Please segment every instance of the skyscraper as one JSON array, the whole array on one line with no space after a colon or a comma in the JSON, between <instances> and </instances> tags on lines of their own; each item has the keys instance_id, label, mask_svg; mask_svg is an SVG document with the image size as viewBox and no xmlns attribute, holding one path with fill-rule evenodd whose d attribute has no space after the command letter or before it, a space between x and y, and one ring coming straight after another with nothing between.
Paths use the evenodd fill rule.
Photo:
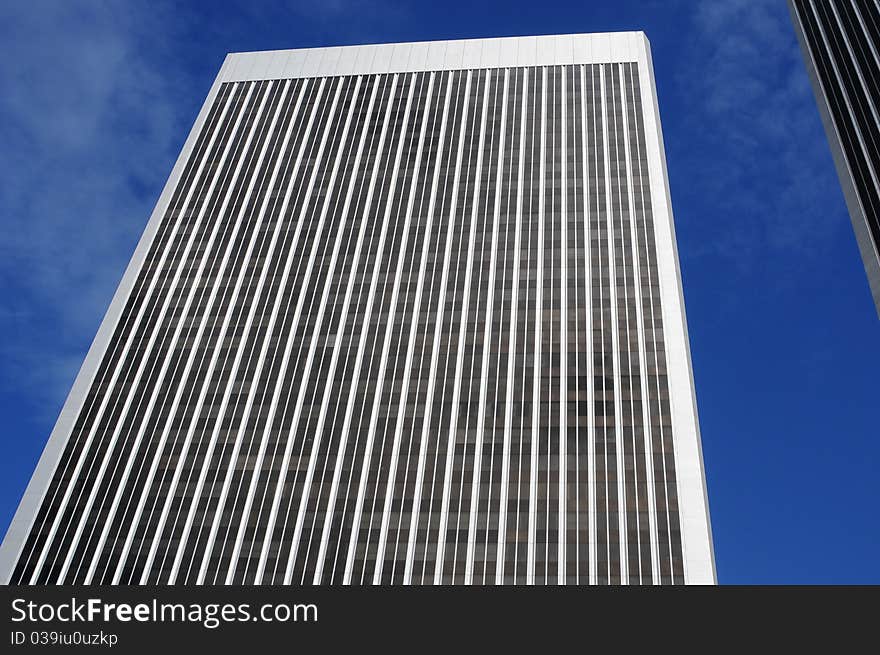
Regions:
<instances>
[{"instance_id":1,"label":"skyscraper","mask_svg":"<svg viewBox=\"0 0 880 655\"><path fill-rule=\"evenodd\" d=\"M811 0L789 0L790 10L845 198L877 311L880 315L880 8L874 0L835 0L819 2Z\"/></svg>"},{"instance_id":2,"label":"skyscraper","mask_svg":"<svg viewBox=\"0 0 880 655\"><path fill-rule=\"evenodd\" d=\"M228 55L219 72L83 365L2 546L0 572L13 583L265 583L402 584L713 583L714 563L687 332L650 51L642 32L376 45Z\"/></svg>"}]
</instances>

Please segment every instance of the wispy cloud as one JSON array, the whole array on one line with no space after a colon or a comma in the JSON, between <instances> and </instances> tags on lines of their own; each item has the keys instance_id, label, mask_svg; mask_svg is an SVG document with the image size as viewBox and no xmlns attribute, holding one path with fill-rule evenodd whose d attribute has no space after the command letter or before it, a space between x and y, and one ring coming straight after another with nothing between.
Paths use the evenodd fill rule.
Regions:
<instances>
[{"instance_id":1,"label":"wispy cloud","mask_svg":"<svg viewBox=\"0 0 880 655\"><path fill-rule=\"evenodd\" d=\"M182 115L182 104L173 97L181 80L165 67L175 24L167 21L162 4L142 9L123 3L28 2L3 4L0 10L0 36L5 46L0 62L0 79L5 80L0 100L0 177L0 212L3 228L0 233L0 390L23 394L51 416L58 409L142 229L191 117Z\"/></svg>"},{"instance_id":2,"label":"wispy cloud","mask_svg":"<svg viewBox=\"0 0 880 655\"><path fill-rule=\"evenodd\" d=\"M695 238L685 251L691 256L717 256L733 258L742 272L759 267L760 261L784 250L798 253L792 261L805 265L826 252L826 241L849 227L841 212L840 191L836 178L828 174L830 155L825 139L817 138L820 128L815 103L785 4L777 0L713 0L694 4L683 61L691 62L677 73L677 90L684 106L673 119L683 121L672 132L687 135L687 142L669 143L671 154L681 166L677 177L673 168L673 190L682 197L710 197L715 200L711 214L698 216L677 214L677 219L689 221L688 233Z\"/></svg>"},{"instance_id":3,"label":"wispy cloud","mask_svg":"<svg viewBox=\"0 0 880 655\"><path fill-rule=\"evenodd\" d=\"M170 1L32 0L0 4L0 79L4 80L0 103L0 221L0 405L23 401L30 407L7 407L19 415L38 417L40 431L52 423L75 376L209 84L227 51L380 40L383 33L404 21L409 11L385 0L336 0L319 4L302 0L269 0L259 3L187 5Z\"/></svg>"}]
</instances>

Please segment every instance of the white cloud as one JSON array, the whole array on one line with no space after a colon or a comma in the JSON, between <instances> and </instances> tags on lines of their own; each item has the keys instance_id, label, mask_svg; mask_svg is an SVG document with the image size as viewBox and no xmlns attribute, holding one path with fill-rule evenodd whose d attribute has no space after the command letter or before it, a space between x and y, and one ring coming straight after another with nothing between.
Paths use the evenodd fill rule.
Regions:
<instances>
[{"instance_id":1,"label":"white cloud","mask_svg":"<svg viewBox=\"0 0 880 655\"><path fill-rule=\"evenodd\" d=\"M679 196L714 198L713 212L707 216L688 216L679 212L676 219L689 222L688 233L696 239L686 249L691 256L721 256L733 258L745 270L785 250L798 253L792 261L805 266L826 252L828 239L845 234L848 226L836 177L829 173L831 160L802 58L785 4L776 0L714 0L696 4L682 60L690 62L677 73L677 88L685 110L672 118L674 133L686 135L686 141L668 144L676 161L685 165L671 171L673 192Z\"/></svg>"},{"instance_id":2,"label":"white cloud","mask_svg":"<svg viewBox=\"0 0 880 655\"><path fill-rule=\"evenodd\" d=\"M0 77L5 81L0 100L0 140L4 145L0 158L2 230L0 234L0 350L0 387L30 394L48 416L57 412L148 216L192 116L181 116L181 102L173 96L180 81L165 65L174 33L162 4L143 7L121 3L32 2L3 4L0 13L4 56L0 61Z\"/></svg>"},{"instance_id":3,"label":"white cloud","mask_svg":"<svg viewBox=\"0 0 880 655\"><path fill-rule=\"evenodd\" d=\"M42 428L55 419L194 117L225 51L376 40L406 18L408 10L383 0L335 0L323 3L277 0L220 7L207 3L193 7L170 1L30 0L0 4L0 41L4 47L0 77L5 82L0 97L0 221L0 391L35 402ZM290 23L290 30L278 30L277 25Z\"/></svg>"}]
</instances>

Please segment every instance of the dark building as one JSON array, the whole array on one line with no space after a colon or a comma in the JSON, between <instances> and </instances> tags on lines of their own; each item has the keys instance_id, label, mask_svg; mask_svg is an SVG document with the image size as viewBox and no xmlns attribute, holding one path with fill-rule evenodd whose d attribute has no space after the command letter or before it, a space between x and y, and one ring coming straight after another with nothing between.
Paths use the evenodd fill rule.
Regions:
<instances>
[{"instance_id":1,"label":"dark building","mask_svg":"<svg viewBox=\"0 0 880 655\"><path fill-rule=\"evenodd\" d=\"M648 44L641 32L402 44L237 54L227 57L108 312L0 551L0 570L11 583L501 584L714 583L715 577L698 425L664 156Z\"/></svg>"},{"instance_id":2,"label":"dark building","mask_svg":"<svg viewBox=\"0 0 880 655\"><path fill-rule=\"evenodd\" d=\"M880 7L875 0L789 0L789 6L834 159L877 310L880 314Z\"/></svg>"}]
</instances>

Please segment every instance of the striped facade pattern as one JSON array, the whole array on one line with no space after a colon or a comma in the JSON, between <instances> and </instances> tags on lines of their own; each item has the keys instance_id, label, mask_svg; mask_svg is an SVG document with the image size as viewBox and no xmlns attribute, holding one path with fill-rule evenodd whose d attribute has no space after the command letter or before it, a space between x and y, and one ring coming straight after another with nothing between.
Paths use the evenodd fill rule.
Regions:
<instances>
[{"instance_id":1,"label":"striped facade pattern","mask_svg":"<svg viewBox=\"0 0 880 655\"><path fill-rule=\"evenodd\" d=\"M356 75L222 83L87 394L13 570L11 583L157 584L534 584L683 583L684 571L657 261L637 63L614 63Z\"/></svg>"},{"instance_id":2,"label":"striped facade pattern","mask_svg":"<svg viewBox=\"0 0 880 655\"><path fill-rule=\"evenodd\" d=\"M880 4L875 0L789 0L792 16L808 66L839 176L846 196L849 211L878 313L880 313Z\"/></svg>"}]
</instances>

